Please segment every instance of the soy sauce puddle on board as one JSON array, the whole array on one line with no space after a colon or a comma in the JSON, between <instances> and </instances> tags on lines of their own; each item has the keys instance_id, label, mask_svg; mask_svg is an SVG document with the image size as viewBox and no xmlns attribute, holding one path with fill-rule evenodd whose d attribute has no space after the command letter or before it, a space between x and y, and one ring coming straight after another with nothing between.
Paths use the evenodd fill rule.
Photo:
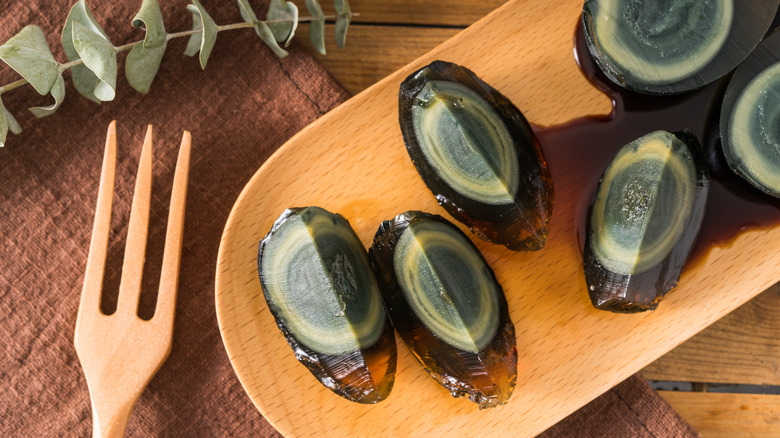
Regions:
<instances>
[{"instance_id":1,"label":"soy sauce puddle on board","mask_svg":"<svg viewBox=\"0 0 780 438\"><path fill-rule=\"evenodd\" d=\"M641 95L612 85L593 63L587 48L580 24L575 35L575 54L582 72L592 84L607 94L613 101L614 112L608 117L586 117L548 128L538 128L536 133L543 147L552 174L556 192L562 187L578 190L575 217L577 240L581 251L584 245L589 207L604 169L622 146L647 133L661 129L673 132L688 128L695 134L702 146L711 168L711 179L705 214L699 236L689 259L689 263L705 255L715 246L728 246L733 239L745 230L769 228L780 224L780 200L762 193L729 171L723 159L717 132L721 100L728 78L724 78L699 90L681 95L660 97Z\"/></svg>"}]
</instances>

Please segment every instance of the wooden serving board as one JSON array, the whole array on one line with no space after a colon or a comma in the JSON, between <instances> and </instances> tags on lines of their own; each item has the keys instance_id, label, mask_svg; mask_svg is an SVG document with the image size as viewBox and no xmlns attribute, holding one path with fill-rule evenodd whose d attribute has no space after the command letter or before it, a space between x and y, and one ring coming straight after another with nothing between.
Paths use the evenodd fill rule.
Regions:
<instances>
[{"instance_id":1,"label":"wooden serving board","mask_svg":"<svg viewBox=\"0 0 780 438\"><path fill-rule=\"evenodd\" d=\"M216 278L216 304L220 329L231 362L245 390L263 416L287 437L534 436L690 337L780 279L780 228L743 232L725 247L715 247L685 270L678 287L666 297L657 311L638 315L620 315L594 310L587 297L574 221L581 191L556 182L556 201L547 245L541 251L522 254L473 239L503 284L517 333L519 360L517 387L508 405L481 411L466 399L454 399L419 366L400 341L395 389L387 400L375 405L362 405L342 399L321 385L296 359L269 312L262 293L256 267L257 244L285 208L317 205L345 216L368 247L380 222L406 210L417 209L446 215L417 174L405 150L398 124L397 96L399 84L409 74L437 58L465 65L511 99L534 125L551 126L583 116L608 114L613 108L610 99L585 81L573 58L573 38L582 7L582 0L555 1L517 0L506 4L442 45L338 107L299 133L263 164L242 192L228 219L219 251Z\"/></svg>"}]
</instances>

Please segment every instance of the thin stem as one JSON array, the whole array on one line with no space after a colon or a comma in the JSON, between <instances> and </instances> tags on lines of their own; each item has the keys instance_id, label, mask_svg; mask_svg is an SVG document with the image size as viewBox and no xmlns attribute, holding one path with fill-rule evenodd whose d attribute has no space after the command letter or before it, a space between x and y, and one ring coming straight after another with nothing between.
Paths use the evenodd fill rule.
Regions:
<instances>
[{"instance_id":1,"label":"thin stem","mask_svg":"<svg viewBox=\"0 0 780 438\"><path fill-rule=\"evenodd\" d=\"M191 30L187 31L183 31L174 33L167 34L166 39L168 42L169 40L177 38L190 36L201 32L201 30Z\"/></svg>"},{"instance_id":2,"label":"thin stem","mask_svg":"<svg viewBox=\"0 0 780 438\"><path fill-rule=\"evenodd\" d=\"M243 22L219 26L217 26L218 31L240 29L253 27L257 23L275 24L276 23L289 23L293 20L285 20L267 20L259 21L255 23L251 22ZM301 23L310 22L320 20L320 18L311 16L298 17L298 22ZM324 15L321 19L330 20L338 19L338 15ZM360 14L352 14L352 16L356 16Z\"/></svg>"},{"instance_id":3,"label":"thin stem","mask_svg":"<svg viewBox=\"0 0 780 438\"><path fill-rule=\"evenodd\" d=\"M251 28L255 25L251 22L239 22L241 23L236 23L232 24L217 26L217 30L220 31L232 30L237 29Z\"/></svg>"},{"instance_id":4,"label":"thin stem","mask_svg":"<svg viewBox=\"0 0 780 438\"><path fill-rule=\"evenodd\" d=\"M249 28L253 28L255 23L249 22L242 22L232 24L217 26L217 31L222 31ZM21 87L29 82L23 78L0 87L0 95L6 92ZM191 30L166 34L166 42L176 38L187 37L202 32L202 30ZM299 17L298 22L309 22L321 19L330 20L337 19L339 15L325 15L321 18L310 16ZM59 72L61 73L77 65L83 64L82 58L69 62L60 64L58 68ZM139 44L144 40L140 40L119 46L113 47L117 53L130 50ZM279 23L288 23L293 20L268 20L264 21L258 21L266 24ZM351 13L351 17L360 15L357 13Z\"/></svg>"},{"instance_id":5,"label":"thin stem","mask_svg":"<svg viewBox=\"0 0 780 438\"><path fill-rule=\"evenodd\" d=\"M3 92L9 91L22 86L28 83L29 82L25 79L20 79L18 80L10 83L4 86L0 87L0 94L5 93Z\"/></svg>"},{"instance_id":6,"label":"thin stem","mask_svg":"<svg viewBox=\"0 0 780 438\"><path fill-rule=\"evenodd\" d=\"M138 41L130 43L120 46L118 46L114 48L117 53L125 51L130 50L136 46L137 45L143 42L143 40L139 41Z\"/></svg>"},{"instance_id":7,"label":"thin stem","mask_svg":"<svg viewBox=\"0 0 780 438\"><path fill-rule=\"evenodd\" d=\"M78 60L71 61L67 63L62 64L59 66L60 72L64 71L71 68L72 67L78 65L83 64L83 61L80 59L76 59Z\"/></svg>"}]
</instances>

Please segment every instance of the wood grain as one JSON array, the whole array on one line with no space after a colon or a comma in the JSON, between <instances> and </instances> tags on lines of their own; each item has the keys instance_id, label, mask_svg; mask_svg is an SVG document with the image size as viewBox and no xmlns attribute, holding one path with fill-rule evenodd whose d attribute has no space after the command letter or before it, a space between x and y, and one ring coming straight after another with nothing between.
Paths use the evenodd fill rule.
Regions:
<instances>
[{"instance_id":1,"label":"wood grain","mask_svg":"<svg viewBox=\"0 0 780 438\"><path fill-rule=\"evenodd\" d=\"M434 0L381 0L349 0L352 11L360 15L354 18L354 23L374 23L425 24L429 25L468 26L504 4L508 0L449 0L445 2ZM324 12L333 13L333 2L321 2ZM352 33L352 28L348 31Z\"/></svg>"},{"instance_id":2,"label":"wood grain","mask_svg":"<svg viewBox=\"0 0 780 438\"><path fill-rule=\"evenodd\" d=\"M515 0L337 108L295 136L261 167L240 196L228 220L219 251L216 285L217 314L226 349L243 387L260 411L279 431L288 436L417 436L457 434L464 436L530 436L540 432L720 318L780 279L780 229L746 231L724 247L716 247L686 270L675 292L666 298L660 311L638 315L617 315L593 309L587 297L574 230L575 212L583 194L576 181L556 186L556 204L546 248L534 254L513 253L483 242L476 242L505 289L521 352L517 389L508 405L481 412L470 401L453 399L427 376L406 350L400 345L396 387L387 401L369 407L342 400L323 387L295 359L264 303L256 270L257 243L285 207L318 205L347 216L365 245L371 241L378 223L410 208L445 214L420 180L405 151L397 123L397 92L400 82L411 72L437 58L466 65L509 97L535 125L553 125L586 115L611 112L611 102L584 80L572 58L572 38L581 8L581 1L544 2Z\"/></svg>"},{"instance_id":3,"label":"wood grain","mask_svg":"<svg viewBox=\"0 0 780 438\"><path fill-rule=\"evenodd\" d=\"M92 409L93 438L122 438L129 417L139 396L167 358L171 352L178 282L190 157L191 139L189 132L185 131L180 150L173 182L157 306L154 316L148 320L141 319L137 314L148 227L152 185L152 125L148 126L139 162L128 229L117 308L112 315L101 313L99 304L106 261L116 169L117 145L116 120L109 125L100 180L100 185L90 249L74 335L74 345L88 385Z\"/></svg>"},{"instance_id":4,"label":"wood grain","mask_svg":"<svg viewBox=\"0 0 780 438\"><path fill-rule=\"evenodd\" d=\"M452 37L460 31L459 29L443 28L419 28L407 26L391 26L358 25L350 27L347 46L340 50L332 39L326 39L327 55L314 55L338 81L352 94L357 94ZM327 25L326 35L333 35L333 25ZM300 40L311 49L311 44L306 39Z\"/></svg>"},{"instance_id":5,"label":"wood grain","mask_svg":"<svg viewBox=\"0 0 780 438\"><path fill-rule=\"evenodd\" d=\"M751 437L760 438L780 436L780 395L734 394L659 391L659 393L678 413L706 438L746 438Z\"/></svg>"},{"instance_id":6,"label":"wood grain","mask_svg":"<svg viewBox=\"0 0 780 438\"><path fill-rule=\"evenodd\" d=\"M661 380L769 385L780 385L780 303L780 285L775 285L739 308L696 336L692 338L651 364L643 370L643 376L648 379Z\"/></svg>"},{"instance_id":7,"label":"wood grain","mask_svg":"<svg viewBox=\"0 0 780 438\"><path fill-rule=\"evenodd\" d=\"M647 367L642 371L645 378L658 380L780 385L780 320L775 315L780 314L780 286L774 286ZM349 92L357 94L411 61L419 55L442 43L460 31L456 29L398 26L357 25L350 29L348 49L338 49L333 42L327 41L327 56L316 55L319 60ZM332 34L332 27L328 27L327 33ZM397 5L398 10L405 9Z\"/></svg>"}]
</instances>

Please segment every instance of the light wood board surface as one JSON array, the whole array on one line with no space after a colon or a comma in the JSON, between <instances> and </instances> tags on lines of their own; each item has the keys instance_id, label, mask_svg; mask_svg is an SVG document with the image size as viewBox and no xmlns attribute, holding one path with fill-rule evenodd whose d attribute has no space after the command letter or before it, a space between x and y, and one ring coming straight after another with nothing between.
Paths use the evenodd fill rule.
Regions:
<instances>
[{"instance_id":1,"label":"light wood board surface","mask_svg":"<svg viewBox=\"0 0 780 438\"><path fill-rule=\"evenodd\" d=\"M780 278L780 229L745 232L726 248L716 248L685 271L679 287L665 299L658 312L640 315L616 315L592 309L582 279L581 259L574 234L574 213L579 200L565 187L556 187L557 198L547 247L534 254L513 253L482 242L476 242L505 288L511 314L517 329L520 358L518 385L508 405L482 412L467 400L450 398L400 345L396 387L388 400L370 407L345 401L320 385L296 359L274 323L263 298L256 270L256 246L279 214L289 206L319 205L346 216L367 246L380 222L406 210L417 209L442 213L409 161L397 125L397 88L405 76L436 58L465 64L515 102L533 124L552 125L590 114L604 114L612 110L609 100L584 81L572 58L572 41L582 2L571 0L552 4L527 0L511 2L415 62L342 105L300 133L268 160L245 188L228 220L220 249L216 285L217 314L228 354L245 389L262 414L286 436L486 436L531 436L543 430L735 308Z\"/></svg>"},{"instance_id":2,"label":"light wood board surface","mask_svg":"<svg viewBox=\"0 0 780 438\"><path fill-rule=\"evenodd\" d=\"M683 385L693 381L695 390L702 390L713 384L780 385L780 321L777 317L780 307L780 285L776 284L715 323L651 363L640 372L645 378L658 381L673 381ZM369 24L365 24L362 14L350 28L347 48L339 49L328 39L328 56L315 55L342 85L353 94L357 94L459 32L458 26L470 18L472 22L484 15L482 2L448 3L451 17L445 23L439 18L437 6L429 2L417 2L413 6L402 0L387 0L374 5L361 5L360 11L367 6L371 9ZM776 422L766 421L766 415L757 415L751 410L740 409L745 403L727 404L720 408L715 408L723 398L723 394L700 392L691 398L683 396L671 398L674 408L698 430L705 432L705 436L762 437L780 435L777 430L780 417ZM780 395L768 395L761 399L768 412L780 412ZM737 399L752 399L751 394L732 394ZM764 391L764 387L753 386L748 391Z\"/></svg>"}]
</instances>

